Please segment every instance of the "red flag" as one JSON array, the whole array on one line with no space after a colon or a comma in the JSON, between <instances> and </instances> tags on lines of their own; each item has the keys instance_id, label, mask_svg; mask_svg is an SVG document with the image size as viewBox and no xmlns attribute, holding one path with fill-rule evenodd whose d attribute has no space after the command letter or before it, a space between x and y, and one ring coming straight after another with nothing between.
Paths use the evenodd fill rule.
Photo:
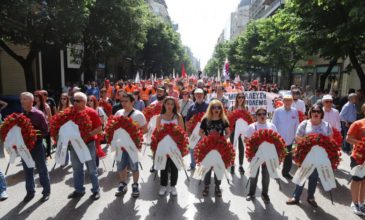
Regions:
<instances>
[{"instance_id":1,"label":"red flag","mask_svg":"<svg viewBox=\"0 0 365 220\"><path fill-rule=\"evenodd\" d=\"M186 78L187 76L187 75L184 64L182 64L182 76L181 74L182 78Z\"/></svg>"}]
</instances>

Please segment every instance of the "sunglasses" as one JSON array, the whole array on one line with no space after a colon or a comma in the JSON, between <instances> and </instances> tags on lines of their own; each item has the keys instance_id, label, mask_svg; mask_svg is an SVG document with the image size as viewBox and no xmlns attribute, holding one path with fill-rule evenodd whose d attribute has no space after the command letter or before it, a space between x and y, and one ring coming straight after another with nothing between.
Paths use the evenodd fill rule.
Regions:
<instances>
[{"instance_id":1,"label":"sunglasses","mask_svg":"<svg viewBox=\"0 0 365 220\"><path fill-rule=\"evenodd\" d=\"M323 112L320 110L313 110L310 112L315 113L321 114Z\"/></svg>"},{"instance_id":2,"label":"sunglasses","mask_svg":"<svg viewBox=\"0 0 365 220\"><path fill-rule=\"evenodd\" d=\"M258 113L255 115L260 116L266 116L268 114L266 113Z\"/></svg>"},{"instance_id":3,"label":"sunglasses","mask_svg":"<svg viewBox=\"0 0 365 220\"><path fill-rule=\"evenodd\" d=\"M244 97L242 96L237 96L237 99L244 99Z\"/></svg>"},{"instance_id":4,"label":"sunglasses","mask_svg":"<svg viewBox=\"0 0 365 220\"><path fill-rule=\"evenodd\" d=\"M84 100L76 100L75 98L74 102L76 103L80 103Z\"/></svg>"},{"instance_id":5,"label":"sunglasses","mask_svg":"<svg viewBox=\"0 0 365 220\"><path fill-rule=\"evenodd\" d=\"M219 106L212 106L212 110L221 110L221 107Z\"/></svg>"}]
</instances>

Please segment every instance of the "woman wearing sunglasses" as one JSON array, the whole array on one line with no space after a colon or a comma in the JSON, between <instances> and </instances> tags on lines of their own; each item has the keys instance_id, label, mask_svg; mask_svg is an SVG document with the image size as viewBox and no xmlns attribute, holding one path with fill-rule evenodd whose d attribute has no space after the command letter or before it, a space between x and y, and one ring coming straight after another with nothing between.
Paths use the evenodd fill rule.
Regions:
<instances>
[{"instance_id":1,"label":"woman wearing sunglasses","mask_svg":"<svg viewBox=\"0 0 365 220\"><path fill-rule=\"evenodd\" d=\"M208 135L215 132L219 133L222 136L229 140L230 135L229 122L223 108L223 104L219 100L215 99L210 102L210 103L206 112L202 119L202 122L200 128L200 136L203 138ZM207 196L209 193L209 187L211 180L211 170L205 175L204 181L205 187L203 191L203 196ZM221 198L222 194L220 187L221 181L217 179L216 175L214 175L215 183L215 195Z\"/></svg>"},{"instance_id":2,"label":"woman wearing sunglasses","mask_svg":"<svg viewBox=\"0 0 365 220\"><path fill-rule=\"evenodd\" d=\"M304 121L300 123L297 129L296 136L296 140L298 141L302 139L306 136L310 134L321 134L327 136L332 136L332 129L329 123L322 120L324 116L324 112L321 106L315 105L309 109L308 116L309 119ZM318 206L314 198L314 195L318 179L318 173L316 169L315 169L308 179L308 192L307 199L308 203L314 207L318 207ZM304 183L302 186L297 185L293 194L293 197L289 199L286 203L289 205L295 205L299 204L300 197L304 187Z\"/></svg>"},{"instance_id":3,"label":"woman wearing sunglasses","mask_svg":"<svg viewBox=\"0 0 365 220\"><path fill-rule=\"evenodd\" d=\"M246 106L245 105L246 102L244 93L238 93L235 100L235 104L232 106L230 110L232 111L239 110L247 110ZM241 138L238 138L238 149L239 167L239 171L241 175L244 175L245 172L242 165L243 165L244 155L244 146ZM231 143L233 143L234 135L234 131L233 129L230 139ZM231 168L231 174L234 174L234 164Z\"/></svg>"},{"instance_id":4,"label":"woman wearing sunglasses","mask_svg":"<svg viewBox=\"0 0 365 220\"><path fill-rule=\"evenodd\" d=\"M276 126L272 123L267 121L267 110L263 108L258 108L255 113L256 118L256 122L249 125L246 136L245 138L249 138L257 131L261 129L269 129L273 130L277 132ZM270 199L268 195L268 190L270 181L270 177L267 168L265 164L261 164L262 184L262 193L261 195L263 200L266 204L270 203ZM256 191L259 171L261 169L258 169L257 172L256 177L252 178L250 178L250 186L249 193L246 199L248 201L254 200Z\"/></svg>"}]
</instances>

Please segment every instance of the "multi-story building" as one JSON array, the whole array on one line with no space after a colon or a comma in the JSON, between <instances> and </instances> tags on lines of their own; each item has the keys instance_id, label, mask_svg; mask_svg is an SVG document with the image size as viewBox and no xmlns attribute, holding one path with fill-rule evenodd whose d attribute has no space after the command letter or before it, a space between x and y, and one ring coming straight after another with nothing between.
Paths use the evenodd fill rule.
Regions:
<instances>
[{"instance_id":1,"label":"multi-story building","mask_svg":"<svg viewBox=\"0 0 365 220\"><path fill-rule=\"evenodd\" d=\"M250 0L242 0L238 6L236 11L231 13L230 24L230 34L229 38L230 40L234 40L240 33L244 31L246 27L248 22L249 22L249 18Z\"/></svg>"},{"instance_id":2,"label":"multi-story building","mask_svg":"<svg viewBox=\"0 0 365 220\"><path fill-rule=\"evenodd\" d=\"M171 22L171 20L167 9L167 5L165 1L166 0L146 0L146 1L150 7L152 11L156 15L160 17L166 22Z\"/></svg>"},{"instance_id":3,"label":"multi-story building","mask_svg":"<svg viewBox=\"0 0 365 220\"><path fill-rule=\"evenodd\" d=\"M251 19L256 19L268 17L274 14L285 2L285 0L252 0L251 3L249 11L249 15Z\"/></svg>"}]
</instances>

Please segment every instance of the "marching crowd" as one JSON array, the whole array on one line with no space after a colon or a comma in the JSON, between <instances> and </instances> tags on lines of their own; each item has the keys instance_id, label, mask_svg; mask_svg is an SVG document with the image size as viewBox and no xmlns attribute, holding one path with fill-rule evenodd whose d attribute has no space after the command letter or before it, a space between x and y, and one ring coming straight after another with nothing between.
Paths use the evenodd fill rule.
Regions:
<instances>
[{"instance_id":1,"label":"marching crowd","mask_svg":"<svg viewBox=\"0 0 365 220\"><path fill-rule=\"evenodd\" d=\"M91 82L83 86L65 86L60 97L49 97L47 91L42 90L32 93L26 92L20 93L20 100L24 115L29 118L34 128L41 132L34 148L31 152L43 189L43 202L48 200L51 192L50 180L46 164L46 160L51 157L54 141L51 137L49 125L53 115L72 107L78 111L85 111L91 120L92 129L85 142L93 159L85 163L92 183L91 198L96 200L100 198L99 185L97 170L99 160L106 156L101 146L105 141L102 134L108 121L108 116L124 116L132 119L138 126L142 133L148 133L148 123L142 111L151 104L162 104L162 109L156 120L156 129L160 129L165 124L174 124L186 130L186 124L195 114L204 113L201 123L199 135L203 137L216 132L232 143L235 131L230 130L229 121L226 114L231 111L247 109L245 91L262 91L278 93L279 91L275 84L263 84L255 80L251 82L235 82L227 80L223 83L205 79L198 80L194 79L175 80L166 79L153 81L147 80L136 83L129 81L120 81L113 83L107 79L99 89L96 82ZM361 143L365 135L365 98L364 91L350 89L348 95L340 98L337 91L313 91L308 87L303 89L293 85L290 89L290 93L283 94L281 98L282 106L276 108L274 112L270 115L266 108L257 108L252 114L256 119L254 123L250 124L244 138L249 139L254 132L260 129L271 129L278 132L284 140L289 153L285 158L282 168L282 176L288 180L292 179L291 171L293 160L290 152L295 147L295 143L310 134L321 134L327 136L333 136L333 127L342 133L343 138L342 151L351 155L351 168L358 165L351 154L354 146ZM115 196L121 196L127 192L128 173L132 173L132 197L139 197L139 164L132 161L128 153L124 152L120 161L116 161L119 178L119 184L116 191ZM71 199L80 197L85 194L84 180L84 164L80 162L74 149L70 146L65 165L70 161L73 169L74 192L67 196ZM178 169L172 160L168 158L166 164L166 168L160 172L160 189L158 193L161 197L169 192L173 196L177 195L176 186L178 178ZM365 215L365 177L353 176L351 184L352 210L356 215ZM26 194L23 201L28 202L35 196L34 169L29 167L22 161L25 174ZM308 177L308 186L307 201L311 206L316 207L315 192L318 180L318 174L316 170ZM261 167L262 183L262 200L266 203L270 203L269 190L270 175L264 163ZM237 149L238 165L238 172L242 175L246 174L243 165L245 150L245 143L240 138ZM288 205L299 204L304 185L297 185L291 198L286 201ZM250 178L250 185L247 201L255 199L259 170L255 178ZM4 174L0 171L0 201L8 199ZM211 171L205 175L202 196L208 196L211 180ZM220 186L221 182L214 173L215 196L222 197L222 192ZM188 171L194 172L196 168L196 162L194 158L194 151L190 149L190 166ZM236 93L234 103L225 96L225 92ZM298 110L308 117L300 123ZM7 103L0 101L0 110L6 107ZM233 175L235 171L235 164L229 170ZM153 173L157 172L153 167L149 170Z\"/></svg>"}]
</instances>

